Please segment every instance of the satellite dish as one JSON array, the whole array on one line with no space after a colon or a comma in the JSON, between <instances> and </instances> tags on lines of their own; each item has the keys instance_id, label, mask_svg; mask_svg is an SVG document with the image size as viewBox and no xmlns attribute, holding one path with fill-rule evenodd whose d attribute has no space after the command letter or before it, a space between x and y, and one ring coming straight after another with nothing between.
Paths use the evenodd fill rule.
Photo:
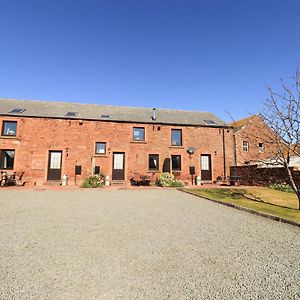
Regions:
<instances>
[{"instance_id":1,"label":"satellite dish","mask_svg":"<svg viewBox=\"0 0 300 300\"><path fill-rule=\"evenodd\" d=\"M193 147L189 147L187 150L187 152L191 155L193 155L195 152L195 148Z\"/></svg>"}]
</instances>

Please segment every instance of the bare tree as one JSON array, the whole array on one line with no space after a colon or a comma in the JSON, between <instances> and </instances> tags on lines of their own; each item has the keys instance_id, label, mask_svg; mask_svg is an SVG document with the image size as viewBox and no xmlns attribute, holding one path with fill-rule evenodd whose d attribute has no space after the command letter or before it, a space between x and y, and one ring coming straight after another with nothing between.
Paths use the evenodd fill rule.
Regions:
<instances>
[{"instance_id":1,"label":"bare tree","mask_svg":"<svg viewBox=\"0 0 300 300\"><path fill-rule=\"evenodd\" d=\"M276 92L270 87L268 87L269 95L264 104L264 109L259 115L262 120L271 128L275 135L270 136L268 142L276 145L277 153L272 163L275 163L285 168L291 186L298 198L299 202L299 211L300 209L300 186L296 182L291 169L289 166L291 158L296 156L300 157L300 73L298 69L296 73L292 78L292 84L288 86L281 79L281 88L280 92Z\"/></svg>"}]
</instances>

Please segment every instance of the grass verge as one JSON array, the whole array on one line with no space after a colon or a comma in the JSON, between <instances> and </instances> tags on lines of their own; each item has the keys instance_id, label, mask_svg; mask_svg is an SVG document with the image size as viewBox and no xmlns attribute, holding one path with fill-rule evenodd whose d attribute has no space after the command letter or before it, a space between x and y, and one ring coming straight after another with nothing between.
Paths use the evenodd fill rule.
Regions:
<instances>
[{"instance_id":1,"label":"grass verge","mask_svg":"<svg viewBox=\"0 0 300 300\"><path fill-rule=\"evenodd\" d=\"M239 206L275 216L295 222L300 223L300 211L295 207L294 200L289 193L271 190L271 192L268 191L267 188L257 188L259 189L249 188L244 189L238 188L214 188L204 189L184 189L183 190L196 195L206 198L211 199L218 202L229 203ZM276 200L271 196L275 194L272 192L276 192ZM282 194L282 197L279 196ZM288 194L288 197L285 196Z\"/></svg>"}]
</instances>

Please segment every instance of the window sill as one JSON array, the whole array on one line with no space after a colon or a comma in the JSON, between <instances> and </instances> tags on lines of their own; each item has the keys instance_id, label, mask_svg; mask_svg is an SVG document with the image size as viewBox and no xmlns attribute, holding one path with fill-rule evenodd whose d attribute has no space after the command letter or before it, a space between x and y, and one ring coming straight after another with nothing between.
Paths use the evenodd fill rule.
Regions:
<instances>
[{"instance_id":1,"label":"window sill","mask_svg":"<svg viewBox=\"0 0 300 300\"><path fill-rule=\"evenodd\" d=\"M161 173L161 171L159 170L148 170L147 173Z\"/></svg>"},{"instance_id":2,"label":"window sill","mask_svg":"<svg viewBox=\"0 0 300 300\"><path fill-rule=\"evenodd\" d=\"M181 149L185 149L184 148L182 145L178 146L174 145L170 145L172 146L169 146L169 148Z\"/></svg>"},{"instance_id":3,"label":"window sill","mask_svg":"<svg viewBox=\"0 0 300 300\"><path fill-rule=\"evenodd\" d=\"M3 139L17 139L17 137L15 136L5 136L1 135L0 138Z\"/></svg>"},{"instance_id":4,"label":"window sill","mask_svg":"<svg viewBox=\"0 0 300 300\"><path fill-rule=\"evenodd\" d=\"M94 154L93 157L108 157L108 154Z\"/></svg>"},{"instance_id":5,"label":"window sill","mask_svg":"<svg viewBox=\"0 0 300 300\"><path fill-rule=\"evenodd\" d=\"M148 142L144 141L136 141L132 140L131 143L138 144L145 144Z\"/></svg>"}]
</instances>

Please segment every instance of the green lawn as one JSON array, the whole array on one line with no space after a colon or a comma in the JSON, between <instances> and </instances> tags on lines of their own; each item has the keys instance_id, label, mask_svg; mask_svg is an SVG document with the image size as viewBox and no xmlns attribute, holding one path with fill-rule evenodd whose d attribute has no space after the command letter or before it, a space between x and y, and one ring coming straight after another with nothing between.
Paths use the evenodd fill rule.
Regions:
<instances>
[{"instance_id":1,"label":"green lawn","mask_svg":"<svg viewBox=\"0 0 300 300\"><path fill-rule=\"evenodd\" d=\"M221 202L226 202L233 203L237 205L263 212L274 215L300 223L300 210L298 210L298 201L296 195L292 193L283 192L261 187L251 187L247 188L216 188L202 189L204 188L196 189L187 189L194 194L215 200Z\"/></svg>"}]
</instances>

